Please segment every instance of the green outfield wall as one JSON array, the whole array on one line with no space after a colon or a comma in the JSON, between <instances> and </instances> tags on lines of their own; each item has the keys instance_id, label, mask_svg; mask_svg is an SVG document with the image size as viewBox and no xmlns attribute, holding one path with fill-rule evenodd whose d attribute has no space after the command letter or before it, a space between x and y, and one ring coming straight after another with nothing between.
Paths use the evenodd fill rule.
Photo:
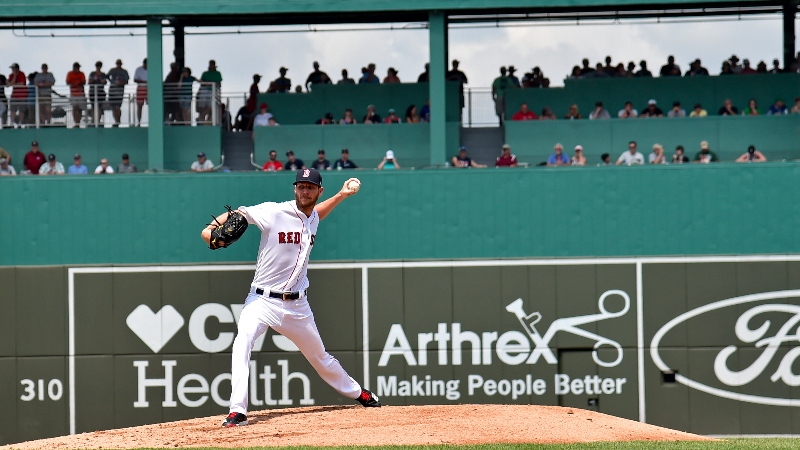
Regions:
<instances>
[{"instance_id":1,"label":"green outfield wall","mask_svg":"<svg viewBox=\"0 0 800 450\"><path fill-rule=\"evenodd\" d=\"M778 98L782 98L787 105L791 105L800 94L800 74L754 74L746 76L665 77L649 78L608 78L566 79L564 88L532 89L517 89L509 92L506 102L506 116L511 117L524 101L538 115L545 106L550 107L559 118L565 117L571 104L577 104L583 117L587 118L599 100L615 119L627 100L640 112L646 108L650 99L655 99L665 115L675 101L679 101L688 114L697 102L711 115L715 115L726 99L731 99L741 112L747 106L749 99L755 98L762 114L766 114L767 110ZM649 70L655 73L659 70L655 66Z\"/></svg>"},{"instance_id":2,"label":"green outfield wall","mask_svg":"<svg viewBox=\"0 0 800 450\"><path fill-rule=\"evenodd\" d=\"M741 257L492 260L311 264L309 298L325 346L357 381L375 392L385 405L485 403L558 405L591 410L699 434L800 434L800 402L798 398L796 329L800 310L800 257L752 255ZM254 264L238 265L200 265L0 267L0 409L0 445L46 437L209 416L207 427L218 427L229 409L231 351L238 318L252 279ZM255 342L251 358L249 411L313 405L354 405L325 384L290 341L270 330Z\"/></svg>"},{"instance_id":3,"label":"green outfield wall","mask_svg":"<svg viewBox=\"0 0 800 450\"><path fill-rule=\"evenodd\" d=\"M443 258L492 258L651 255L768 254L800 253L796 231L800 226L798 178L800 165L791 163L664 166L501 169L437 169L425 170L326 172L324 198L338 190L349 175L359 177L363 183L360 192L340 205L321 225L313 260L385 260ZM20 226L0 254L0 264L18 266L37 265L133 263L196 263L255 260L258 234L251 230L233 248L210 252L198 235L213 214L222 213L224 204L235 206L293 199L294 173L186 173L67 177L17 177L0 179L0 210Z\"/></svg>"},{"instance_id":4,"label":"green outfield wall","mask_svg":"<svg viewBox=\"0 0 800 450\"><path fill-rule=\"evenodd\" d=\"M25 153L29 151L31 142L35 140L39 142L41 151L46 154L53 153L66 168L73 163L73 155L77 153L82 155L83 162L92 172L102 159L107 157L114 168L119 164L123 153L128 153L131 161L141 171L148 169L148 147L147 128L82 128L76 129L54 128L30 129L0 129L0 146L12 155L12 163L18 171L25 169L22 164ZM187 171L193 162L197 160L197 153L203 151L214 164L219 164L221 151L221 129L216 127L175 127L164 128L164 164L166 170Z\"/></svg>"},{"instance_id":5,"label":"green outfield wall","mask_svg":"<svg viewBox=\"0 0 800 450\"><path fill-rule=\"evenodd\" d=\"M507 122L505 128L506 141L520 161L536 164L546 161L556 143L562 143L568 156L572 156L576 145L583 146L588 165L595 165L601 162L602 153L609 153L613 163L622 153L627 151L629 141L635 141L646 162L654 144L661 143L664 147L669 161L677 145L683 145L687 156L691 159L700 151L700 142L705 140L722 161L732 162L746 152L749 145L753 145L763 153L768 160L778 161L800 159L800 115L787 116L674 118L615 120L575 120Z\"/></svg>"},{"instance_id":6,"label":"green outfield wall","mask_svg":"<svg viewBox=\"0 0 800 450\"><path fill-rule=\"evenodd\" d=\"M369 105L373 105L381 118L386 118L389 109L393 108L401 119L404 119L406 109L411 105L416 105L418 114L429 98L429 83L416 83L412 82L395 84L311 85L311 92L301 93L282 93L262 94L258 95L258 104L267 103L270 111L280 125L314 124L329 111L337 121L343 117L346 108L353 109L353 115L361 124ZM459 87L458 82L447 82L445 90L446 100L446 122L460 122ZM305 80L298 78L293 81L294 85L302 85ZM352 78L360 77L360 74L352 73Z\"/></svg>"},{"instance_id":7,"label":"green outfield wall","mask_svg":"<svg viewBox=\"0 0 800 450\"><path fill-rule=\"evenodd\" d=\"M286 161L285 154L289 149L309 167L317 155L318 149L325 149L327 158L332 164L340 157L342 148L348 148L350 159L361 168L371 169L376 168L383 158L387 150L393 150L401 168L426 167L430 165L430 126L426 123L419 124L393 124L346 126L295 125L274 127L255 127L255 160L262 165L267 161L271 150L277 150L279 160ZM459 122L449 122L447 126L447 138L449 153L456 154L459 143Z\"/></svg>"}]
</instances>

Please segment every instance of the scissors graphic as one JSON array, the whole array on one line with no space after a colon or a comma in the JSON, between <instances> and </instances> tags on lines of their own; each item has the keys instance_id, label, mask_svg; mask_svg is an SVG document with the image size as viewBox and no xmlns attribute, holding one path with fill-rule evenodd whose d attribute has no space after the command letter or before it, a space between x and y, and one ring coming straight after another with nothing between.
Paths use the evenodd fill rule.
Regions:
<instances>
[{"instance_id":1,"label":"scissors graphic","mask_svg":"<svg viewBox=\"0 0 800 450\"><path fill-rule=\"evenodd\" d=\"M577 327L585 324L622 316L627 313L630 307L630 298L627 293L621 290L610 290L603 293L598 300L598 307L601 313L574 317L557 319L553 322L543 336L535 329L535 324L541 320L541 314L537 312L526 314L523 308L523 302L521 298L506 306L506 310L516 315L525 330L533 342L535 346L526 363L535 364L541 356L550 364L557 364L557 358L549 347L549 343L558 331L563 331L595 341L592 357L596 364L605 367L614 367L622 361L623 353L621 345L615 341ZM618 312L609 312L604 305L606 298L616 294L624 299L624 307ZM602 346L613 347L618 352L615 360L608 362L599 358L597 351Z\"/></svg>"}]
</instances>

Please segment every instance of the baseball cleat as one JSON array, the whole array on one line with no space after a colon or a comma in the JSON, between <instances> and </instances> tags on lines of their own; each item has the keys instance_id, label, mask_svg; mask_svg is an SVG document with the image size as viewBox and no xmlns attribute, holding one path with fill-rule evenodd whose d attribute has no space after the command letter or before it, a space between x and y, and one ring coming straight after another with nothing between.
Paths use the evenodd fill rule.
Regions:
<instances>
[{"instance_id":1,"label":"baseball cleat","mask_svg":"<svg viewBox=\"0 0 800 450\"><path fill-rule=\"evenodd\" d=\"M362 388L361 395L356 399L365 407L382 407L378 397L368 390Z\"/></svg>"},{"instance_id":2,"label":"baseball cleat","mask_svg":"<svg viewBox=\"0 0 800 450\"><path fill-rule=\"evenodd\" d=\"M240 413L231 412L223 422L221 427L232 427L243 426L248 424L247 419L247 415Z\"/></svg>"}]
</instances>

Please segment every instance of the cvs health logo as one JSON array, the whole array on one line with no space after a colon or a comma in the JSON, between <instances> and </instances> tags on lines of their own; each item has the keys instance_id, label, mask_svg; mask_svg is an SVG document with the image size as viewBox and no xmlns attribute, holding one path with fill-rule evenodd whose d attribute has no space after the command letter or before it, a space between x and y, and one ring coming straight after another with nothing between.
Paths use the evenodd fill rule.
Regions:
<instances>
[{"instance_id":1,"label":"cvs health logo","mask_svg":"<svg viewBox=\"0 0 800 450\"><path fill-rule=\"evenodd\" d=\"M159 353L170 340L182 329L186 322L183 316L172 305L165 305L156 313L148 305L140 304L126 317L126 323L129 329L145 344L155 353ZM188 325L188 331L191 342L200 351L208 353L216 353L224 351L231 346L235 337L235 332L231 331L220 332L217 336L207 336L206 331L206 321L213 320L223 324L237 324L244 304L235 304L228 306L216 303L208 303L199 306L190 314ZM289 339L275 333L272 337L273 342L280 350L292 352L300 350ZM260 351L267 333L263 333L254 343L253 351Z\"/></svg>"},{"instance_id":2,"label":"cvs health logo","mask_svg":"<svg viewBox=\"0 0 800 450\"><path fill-rule=\"evenodd\" d=\"M733 326L736 337L739 341L722 349L716 356L713 363L713 371L719 383L712 383L726 386L721 389L676 373L675 380L689 387L720 397L746 402L777 406L800 406L800 399L767 397L760 395L756 392L748 393L735 392L728 390L727 386L738 387L746 386L766 372L772 382L781 382L789 386L800 386L800 374L793 373L793 366L800 354L800 346L794 346L773 363L782 347L787 343L800 344L800 305L783 303L763 303L750 308L740 315ZM651 356L657 367L663 372L675 372L662 360L659 350L660 343L668 333L678 325L696 317L721 309L744 304L788 299L793 298L800 303L800 290L787 290L741 296L712 303L687 312L668 322L654 336L650 347ZM740 370L731 369L741 349L749 347L757 349L760 353L754 361Z\"/></svg>"}]
</instances>

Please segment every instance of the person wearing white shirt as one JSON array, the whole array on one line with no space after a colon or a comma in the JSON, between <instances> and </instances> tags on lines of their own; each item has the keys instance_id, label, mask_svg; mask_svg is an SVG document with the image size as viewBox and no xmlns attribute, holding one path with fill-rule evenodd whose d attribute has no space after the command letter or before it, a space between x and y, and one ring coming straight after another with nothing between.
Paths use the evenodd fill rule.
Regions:
<instances>
[{"instance_id":1,"label":"person wearing white shirt","mask_svg":"<svg viewBox=\"0 0 800 450\"><path fill-rule=\"evenodd\" d=\"M200 152L197 156L198 156L198 160L192 163L190 170L193 172L209 172L213 171L214 166L212 162L207 159L204 152Z\"/></svg>"},{"instance_id":2,"label":"person wearing white shirt","mask_svg":"<svg viewBox=\"0 0 800 450\"><path fill-rule=\"evenodd\" d=\"M274 116L268 112L268 106L265 102L260 105L260 114L256 115L254 119L253 126L270 126L270 121L268 120Z\"/></svg>"},{"instance_id":3,"label":"person wearing white shirt","mask_svg":"<svg viewBox=\"0 0 800 450\"><path fill-rule=\"evenodd\" d=\"M94 173L97 174L112 174L114 173L114 169L110 166L107 159L103 158L101 161L100 165L95 169Z\"/></svg>"},{"instance_id":4,"label":"person wearing white shirt","mask_svg":"<svg viewBox=\"0 0 800 450\"><path fill-rule=\"evenodd\" d=\"M143 61L143 65L136 69L134 75L134 80L137 84L136 99L138 124L141 124L143 104L148 101L147 98L147 57Z\"/></svg>"},{"instance_id":5,"label":"person wearing white shirt","mask_svg":"<svg viewBox=\"0 0 800 450\"><path fill-rule=\"evenodd\" d=\"M663 145L657 143L653 145L653 152L649 156L649 164L667 164L666 155L665 157Z\"/></svg>"},{"instance_id":6,"label":"person wearing white shirt","mask_svg":"<svg viewBox=\"0 0 800 450\"><path fill-rule=\"evenodd\" d=\"M620 156L615 165L620 165L624 164L629 166L636 164L640 165L644 164L644 158L642 154L637 151L637 145L635 141L629 141L629 149Z\"/></svg>"}]
</instances>

